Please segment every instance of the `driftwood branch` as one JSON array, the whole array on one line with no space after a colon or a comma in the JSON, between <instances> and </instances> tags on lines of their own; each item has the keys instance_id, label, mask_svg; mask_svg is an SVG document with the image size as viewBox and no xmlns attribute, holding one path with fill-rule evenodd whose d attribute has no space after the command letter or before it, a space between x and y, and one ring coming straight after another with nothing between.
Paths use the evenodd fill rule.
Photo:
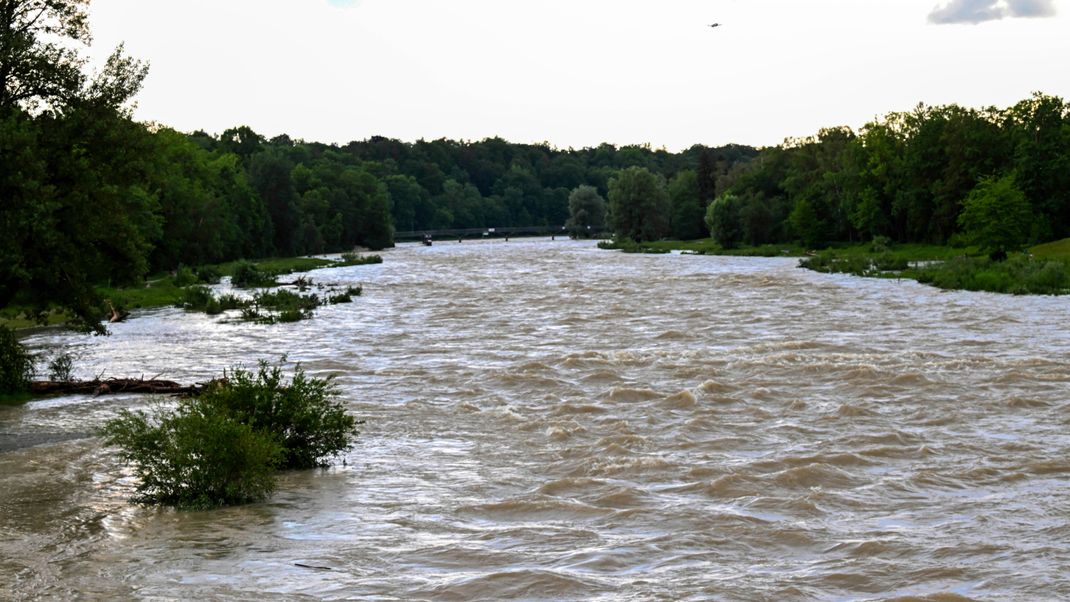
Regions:
<instances>
[{"instance_id":1,"label":"driftwood branch","mask_svg":"<svg viewBox=\"0 0 1070 602\"><path fill-rule=\"evenodd\" d=\"M89 394L96 395L126 393L196 395L216 382L200 383L192 385L184 385L168 380L156 380L111 378L104 380L98 378L90 381L36 381L31 383L30 389L32 394L37 395L72 394Z\"/></svg>"}]
</instances>

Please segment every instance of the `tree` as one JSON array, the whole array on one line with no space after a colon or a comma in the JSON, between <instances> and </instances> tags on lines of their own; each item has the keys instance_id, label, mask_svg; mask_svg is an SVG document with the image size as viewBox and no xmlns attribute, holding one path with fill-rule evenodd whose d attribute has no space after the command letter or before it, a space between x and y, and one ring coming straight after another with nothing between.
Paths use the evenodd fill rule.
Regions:
<instances>
[{"instance_id":1,"label":"tree","mask_svg":"<svg viewBox=\"0 0 1070 602\"><path fill-rule=\"evenodd\" d=\"M726 193L713 201L707 209L705 220L711 235L723 248L730 249L736 247L743 240L744 230L741 214L743 207L743 202L741 198L731 193Z\"/></svg>"},{"instance_id":2,"label":"tree","mask_svg":"<svg viewBox=\"0 0 1070 602\"><path fill-rule=\"evenodd\" d=\"M106 106L117 107L127 101L139 88L147 72L147 66L124 55L121 44L111 55L99 75L90 82L83 72L84 60L80 55L78 46L90 44L87 8L90 0L0 0L0 111L7 112L18 107L34 112L40 109L56 109L76 102L89 100Z\"/></svg>"},{"instance_id":3,"label":"tree","mask_svg":"<svg viewBox=\"0 0 1070 602\"><path fill-rule=\"evenodd\" d=\"M699 199L704 206L709 204L713 200L715 195L717 182L716 165L716 159L712 150L704 147L701 151L699 157L697 175L696 173Z\"/></svg>"},{"instance_id":4,"label":"tree","mask_svg":"<svg viewBox=\"0 0 1070 602\"><path fill-rule=\"evenodd\" d=\"M586 238L603 233L606 210L606 203L595 187L588 185L577 186L570 194L568 200L570 217L565 224L573 238Z\"/></svg>"},{"instance_id":5,"label":"tree","mask_svg":"<svg viewBox=\"0 0 1070 602\"><path fill-rule=\"evenodd\" d=\"M967 241L978 246L982 252L988 252L994 257L1005 256L1006 252L1019 250L1028 239L1032 220L1030 205L1025 195L1017 185L1014 173L999 178L991 177L982 179L966 198L958 222Z\"/></svg>"},{"instance_id":6,"label":"tree","mask_svg":"<svg viewBox=\"0 0 1070 602\"><path fill-rule=\"evenodd\" d=\"M81 70L84 62L72 42L88 45L91 39L88 27L87 7L90 0L0 0L0 110L7 111L17 106L32 108L74 95L81 89L84 78Z\"/></svg>"},{"instance_id":7,"label":"tree","mask_svg":"<svg viewBox=\"0 0 1070 602\"><path fill-rule=\"evenodd\" d=\"M681 240L690 240L704 237L707 231L704 225L704 217L707 209L700 197L697 173L691 170L684 170L677 173L668 186L668 192L672 207L672 214L671 233L674 238Z\"/></svg>"},{"instance_id":8,"label":"tree","mask_svg":"<svg viewBox=\"0 0 1070 602\"><path fill-rule=\"evenodd\" d=\"M250 183L262 200L267 209L274 229L273 240L273 247L276 252L286 255L294 253L296 248L296 232L298 225L297 196L291 177L292 163L279 152L270 151L256 154L250 159L248 171Z\"/></svg>"},{"instance_id":9,"label":"tree","mask_svg":"<svg viewBox=\"0 0 1070 602\"><path fill-rule=\"evenodd\" d=\"M428 228L434 213L434 207L430 202L428 194L412 176L396 175L389 175L383 181L390 195L392 217L396 228L400 230L414 231Z\"/></svg>"},{"instance_id":10,"label":"tree","mask_svg":"<svg viewBox=\"0 0 1070 602\"><path fill-rule=\"evenodd\" d=\"M644 167L630 167L620 171L609 183L609 209L610 221L615 234L619 237L639 241L649 241L661 239L669 233L671 207L663 178Z\"/></svg>"}]
</instances>

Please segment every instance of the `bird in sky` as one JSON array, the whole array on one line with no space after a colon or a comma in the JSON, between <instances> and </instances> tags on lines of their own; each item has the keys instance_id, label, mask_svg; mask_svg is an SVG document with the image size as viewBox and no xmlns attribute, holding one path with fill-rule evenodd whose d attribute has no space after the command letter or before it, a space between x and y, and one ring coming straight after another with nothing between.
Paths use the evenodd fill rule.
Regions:
<instances>
[{"instance_id":1,"label":"bird in sky","mask_svg":"<svg viewBox=\"0 0 1070 602\"><path fill-rule=\"evenodd\" d=\"M719 23L712 23L714 24L710 24L709 27L714 28L721 26L721 24Z\"/></svg>"}]
</instances>

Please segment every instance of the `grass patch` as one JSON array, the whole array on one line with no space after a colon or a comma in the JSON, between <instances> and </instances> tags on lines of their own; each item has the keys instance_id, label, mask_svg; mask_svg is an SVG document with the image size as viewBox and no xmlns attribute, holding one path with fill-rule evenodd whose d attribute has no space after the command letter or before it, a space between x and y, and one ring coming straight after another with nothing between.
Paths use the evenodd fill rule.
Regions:
<instances>
[{"instance_id":1,"label":"grass patch","mask_svg":"<svg viewBox=\"0 0 1070 602\"><path fill-rule=\"evenodd\" d=\"M173 279L165 277L158 280L151 280L142 286L116 288L106 287L101 287L96 290L104 300L112 302L115 307L127 310L170 306L176 304L184 295L184 288L176 285Z\"/></svg>"},{"instance_id":2,"label":"grass patch","mask_svg":"<svg viewBox=\"0 0 1070 602\"><path fill-rule=\"evenodd\" d=\"M1070 260L1070 238L1059 240L1035 246L1028 250L1035 258Z\"/></svg>"},{"instance_id":3,"label":"grass patch","mask_svg":"<svg viewBox=\"0 0 1070 602\"><path fill-rule=\"evenodd\" d=\"M1059 295L1070 293L1070 262L1064 260L1035 258L1022 254L1017 254L1004 261L993 261L987 258L969 257L960 257L944 262L904 272L905 276L914 278L920 282L943 289L994 292L998 293Z\"/></svg>"}]
</instances>

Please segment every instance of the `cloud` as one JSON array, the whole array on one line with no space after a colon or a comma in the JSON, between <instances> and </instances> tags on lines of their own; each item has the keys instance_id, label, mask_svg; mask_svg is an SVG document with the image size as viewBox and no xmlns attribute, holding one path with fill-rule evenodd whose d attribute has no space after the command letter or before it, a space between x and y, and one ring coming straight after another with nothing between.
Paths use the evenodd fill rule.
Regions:
<instances>
[{"instance_id":1,"label":"cloud","mask_svg":"<svg viewBox=\"0 0 1070 602\"><path fill-rule=\"evenodd\" d=\"M1056 15L1054 0L950 0L947 4L937 7L930 13L928 18L929 22L937 24L978 23L1006 18L1033 17L1050 17Z\"/></svg>"},{"instance_id":2,"label":"cloud","mask_svg":"<svg viewBox=\"0 0 1070 602\"><path fill-rule=\"evenodd\" d=\"M1054 0L1010 0L1008 3L1011 17L1053 17L1056 13Z\"/></svg>"}]
</instances>

